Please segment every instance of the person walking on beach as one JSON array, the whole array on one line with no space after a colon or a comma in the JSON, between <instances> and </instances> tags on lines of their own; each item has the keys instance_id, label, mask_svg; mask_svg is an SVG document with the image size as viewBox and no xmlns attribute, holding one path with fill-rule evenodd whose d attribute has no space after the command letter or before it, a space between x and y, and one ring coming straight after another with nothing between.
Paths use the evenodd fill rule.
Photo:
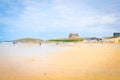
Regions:
<instances>
[{"instance_id":1,"label":"person walking on beach","mask_svg":"<svg viewBox=\"0 0 120 80\"><path fill-rule=\"evenodd\" d=\"M14 44L16 44L15 40L13 43Z\"/></svg>"},{"instance_id":2,"label":"person walking on beach","mask_svg":"<svg viewBox=\"0 0 120 80\"><path fill-rule=\"evenodd\" d=\"M41 46L41 42L40 41L39 46Z\"/></svg>"},{"instance_id":3,"label":"person walking on beach","mask_svg":"<svg viewBox=\"0 0 120 80\"><path fill-rule=\"evenodd\" d=\"M58 41L56 44L57 45L59 45Z\"/></svg>"}]
</instances>

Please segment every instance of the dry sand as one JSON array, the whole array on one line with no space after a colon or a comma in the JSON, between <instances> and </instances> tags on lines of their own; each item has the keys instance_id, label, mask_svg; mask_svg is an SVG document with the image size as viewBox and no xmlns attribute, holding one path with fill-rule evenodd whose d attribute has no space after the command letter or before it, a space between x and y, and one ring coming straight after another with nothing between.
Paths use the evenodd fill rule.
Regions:
<instances>
[{"instance_id":1,"label":"dry sand","mask_svg":"<svg viewBox=\"0 0 120 80\"><path fill-rule=\"evenodd\" d=\"M41 49L41 47L35 47L11 46L5 46L0 47L0 80L120 80L120 45L108 44L82 44L75 46L70 46L58 47L59 45L56 47Z\"/></svg>"}]
</instances>

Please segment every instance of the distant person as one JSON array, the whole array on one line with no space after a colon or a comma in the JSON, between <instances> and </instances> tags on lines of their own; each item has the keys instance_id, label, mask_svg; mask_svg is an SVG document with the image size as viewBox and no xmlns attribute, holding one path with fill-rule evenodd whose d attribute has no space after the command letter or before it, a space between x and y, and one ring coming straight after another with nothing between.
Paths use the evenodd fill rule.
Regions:
<instances>
[{"instance_id":1,"label":"distant person","mask_svg":"<svg viewBox=\"0 0 120 80\"><path fill-rule=\"evenodd\" d=\"M41 42L40 41L39 46L41 46Z\"/></svg>"},{"instance_id":2,"label":"distant person","mask_svg":"<svg viewBox=\"0 0 120 80\"><path fill-rule=\"evenodd\" d=\"M13 43L14 44L16 44L15 40Z\"/></svg>"},{"instance_id":3,"label":"distant person","mask_svg":"<svg viewBox=\"0 0 120 80\"><path fill-rule=\"evenodd\" d=\"M97 42L101 41L99 40L101 39L97 38Z\"/></svg>"},{"instance_id":4,"label":"distant person","mask_svg":"<svg viewBox=\"0 0 120 80\"><path fill-rule=\"evenodd\" d=\"M57 45L59 45L58 41L56 44Z\"/></svg>"}]
</instances>

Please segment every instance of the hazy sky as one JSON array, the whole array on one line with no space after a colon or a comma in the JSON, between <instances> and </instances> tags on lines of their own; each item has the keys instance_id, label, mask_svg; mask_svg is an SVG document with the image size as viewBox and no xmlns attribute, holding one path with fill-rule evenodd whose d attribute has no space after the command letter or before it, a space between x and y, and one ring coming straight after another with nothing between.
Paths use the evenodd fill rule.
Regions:
<instances>
[{"instance_id":1,"label":"hazy sky","mask_svg":"<svg viewBox=\"0 0 120 80\"><path fill-rule=\"evenodd\" d=\"M87 37L96 36L100 37L105 36L112 36L112 33L115 32L120 32L120 0L0 0L0 40L9 40L26 37L40 38L45 39L55 38L64 37L68 37L68 34L71 33L79 33L80 37Z\"/></svg>"}]
</instances>

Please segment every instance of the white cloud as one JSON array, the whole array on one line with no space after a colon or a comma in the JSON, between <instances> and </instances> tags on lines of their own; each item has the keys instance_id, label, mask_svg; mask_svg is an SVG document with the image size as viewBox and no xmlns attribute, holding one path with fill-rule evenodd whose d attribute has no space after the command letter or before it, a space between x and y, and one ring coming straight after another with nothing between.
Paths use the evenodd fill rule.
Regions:
<instances>
[{"instance_id":1,"label":"white cloud","mask_svg":"<svg viewBox=\"0 0 120 80\"><path fill-rule=\"evenodd\" d=\"M55 13L56 13L58 14L54 16L56 16L60 19L56 19L55 21L56 23L54 24L59 25L66 27L70 27L74 29L75 27L79 29L81 28L85 28L93 25L93 26L98 27L96 26L95 25L106 25L113 24L115 23L117 19L116 18L113 14L109 14L101 13L97 12L97 9L96 11L90 7L90 6L86 4L81 1L76 0L74 1L71 0L67 2L64 1L66 0L55 0L52 8Z\"/></svg>"},{"instance_id":2,"label":"white cloud","mask_svg":"<svg viewBox=\"0 0 120 80\"><path fill-rule=\"evenodd\" d=\"M73 1L71 0L67 1L63 0L52 0L52 2L50 3L43 1L43 2L31 0L24 0L26 1L22 1L24 5L24 8L23 8L21 13L19 14L17 18L14 19L10 18L3 20L4 22L5 23L11 27L8 28L7 26L6 31L11 32L24 32L35 33L48 32L59 29L68 31L66 30L75 31L79 31L86 30L86 32L95 31L96 29L102 32L103 31L111 31L111 28L108 26L111 24L115 24L117 20L117 18L113 15L115 14L108 14L97 12L97 10L92 9L89 5L80 0L81 1L77 0Z\"/></svg>"}]
</instances>

